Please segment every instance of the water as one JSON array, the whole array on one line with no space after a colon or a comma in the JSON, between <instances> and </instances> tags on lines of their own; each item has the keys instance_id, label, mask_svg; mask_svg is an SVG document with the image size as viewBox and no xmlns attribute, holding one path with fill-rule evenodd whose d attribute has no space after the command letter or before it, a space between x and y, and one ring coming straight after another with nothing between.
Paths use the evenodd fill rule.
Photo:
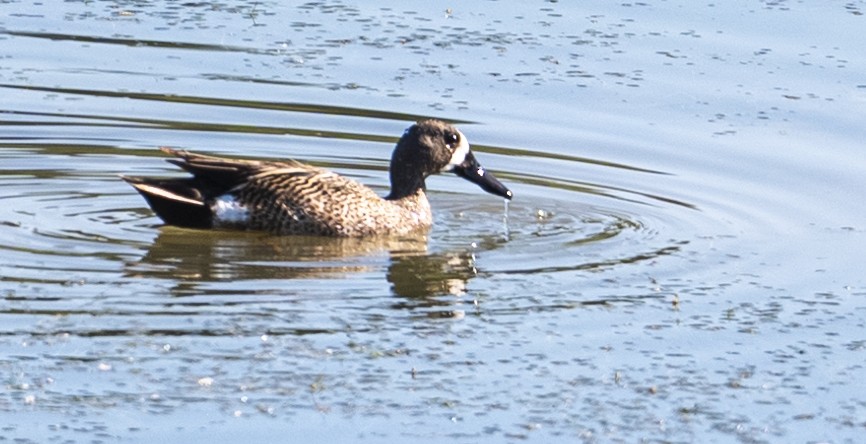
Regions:
<instances>
[{"instance_id":1,"label":"water","mask_svg":"<svg viewBox=\"0 0 866 444\"><path fill-rule=\"evenodd\" d=\"M555 442L781 442L858 442L866 426L863 248L866 92L862 3L856 2L679 2L481 3L469 5L427 3L109 2L23 2L7 2L0 9L0 200L0 347L2 439L23 442L277 441L296 436L306 442ZM267 159L294 158L338 171L386 193L389 152L404 128L423 116L454 120L469 139L481 163L516 193L508 206L452 175L428 181L436 225L429 233L401 238L341 240L184 230L161 226L140 197L117 176L178 174L155 147L167 145L215 154Z\"/></svg>"}]
</instances>

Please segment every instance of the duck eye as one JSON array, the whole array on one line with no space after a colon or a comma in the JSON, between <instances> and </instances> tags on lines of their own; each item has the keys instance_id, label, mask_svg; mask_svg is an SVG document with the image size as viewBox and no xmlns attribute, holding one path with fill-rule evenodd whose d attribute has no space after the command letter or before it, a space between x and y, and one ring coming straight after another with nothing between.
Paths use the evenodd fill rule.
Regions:
<instances>
[{"instance_id":1,"label":"duck eye","mask_svg":"<svg viewBox=\"0 0 866 444\"><path fill-rule=\"evenodd\" d=\"M458 134L456 133L446 133L444 136L445 145L451 148L458 144L460 139Z\"/></svg>"}]
</instances>

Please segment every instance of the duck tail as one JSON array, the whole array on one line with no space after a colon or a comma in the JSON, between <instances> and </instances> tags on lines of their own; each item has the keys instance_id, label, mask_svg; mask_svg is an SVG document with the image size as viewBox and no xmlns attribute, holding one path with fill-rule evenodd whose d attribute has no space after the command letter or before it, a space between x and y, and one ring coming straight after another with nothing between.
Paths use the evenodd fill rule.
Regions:
<instances>
[{"instance_id":1,"label":"duck tail","mask_svg":"<svg viewBox=\"0 0 866 444\"><path fill-rule=\"evenodd\" d=\"M119 176L133 187L142 195L159 218L167 224L191 228L211 228L213 224L212 218L213 214L211 208L204 202L204 197L196 185L193 179L158 179L124 176Z\"/></svg>"}]
</instances>

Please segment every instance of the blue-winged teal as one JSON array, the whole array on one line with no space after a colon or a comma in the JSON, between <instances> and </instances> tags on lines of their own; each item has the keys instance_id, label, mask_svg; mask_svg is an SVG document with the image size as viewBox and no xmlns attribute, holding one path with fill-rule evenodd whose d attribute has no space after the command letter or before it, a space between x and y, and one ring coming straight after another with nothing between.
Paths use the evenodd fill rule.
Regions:
<instances>
[{"instance_id":1,"label":"blue-winged teal","mask_svg":"<svg viewBox=\"0 0 866 444\"><path fill-rule=\"evenodd\" d=\"M509 199L513 194L492 175L484 170L476 160L464 135L457 129L440 121L428 120L417 123L406 130L396 146L390 164L391 192L384 198L360 183L332 172L295 161L261 161L228 159L163 148L164 152L179 157L168 161L192 174L192 178L168 179L124 177L146 200L159 217L167 224L195 228L231 228L268 231L279 234L300 234L350 237L383 234L399 234L429 227L432 222L431 210L425 192L425 180L429 175L441 172L452 172L478 185L487 192Z\"/></svg>"}]
</instances>

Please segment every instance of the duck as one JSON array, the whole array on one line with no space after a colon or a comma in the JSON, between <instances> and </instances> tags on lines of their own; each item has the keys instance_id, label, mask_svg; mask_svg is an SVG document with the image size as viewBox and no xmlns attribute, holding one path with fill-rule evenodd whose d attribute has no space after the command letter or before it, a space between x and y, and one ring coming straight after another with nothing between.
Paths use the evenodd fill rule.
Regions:
<instances>
[{"instance_id":1,"label":"duck","mask_svg":"<svg viewBox=\"0 0 866 444\"><path fill-rule=\"evenodd\" d=\"M441 173L452 173L475 184L488 193L511 201L513 193L478 162L464 134L452 125L439 120L422 120L405 130L392 153L389 170L390 192L384 197L357 181L330 171L294 160L271 161L234 159L194 153L162 146L162 152L175 157L167 160L192 175L183 178L121 177L142 195L156 215L167 225L197 229L231 229L263 231L279 235L305 235L339 237L358 237L382 235L399 235L430 228L433 220L431 207L427 197L425 179L431 175Z\"/></svg>"}]
</instances>

